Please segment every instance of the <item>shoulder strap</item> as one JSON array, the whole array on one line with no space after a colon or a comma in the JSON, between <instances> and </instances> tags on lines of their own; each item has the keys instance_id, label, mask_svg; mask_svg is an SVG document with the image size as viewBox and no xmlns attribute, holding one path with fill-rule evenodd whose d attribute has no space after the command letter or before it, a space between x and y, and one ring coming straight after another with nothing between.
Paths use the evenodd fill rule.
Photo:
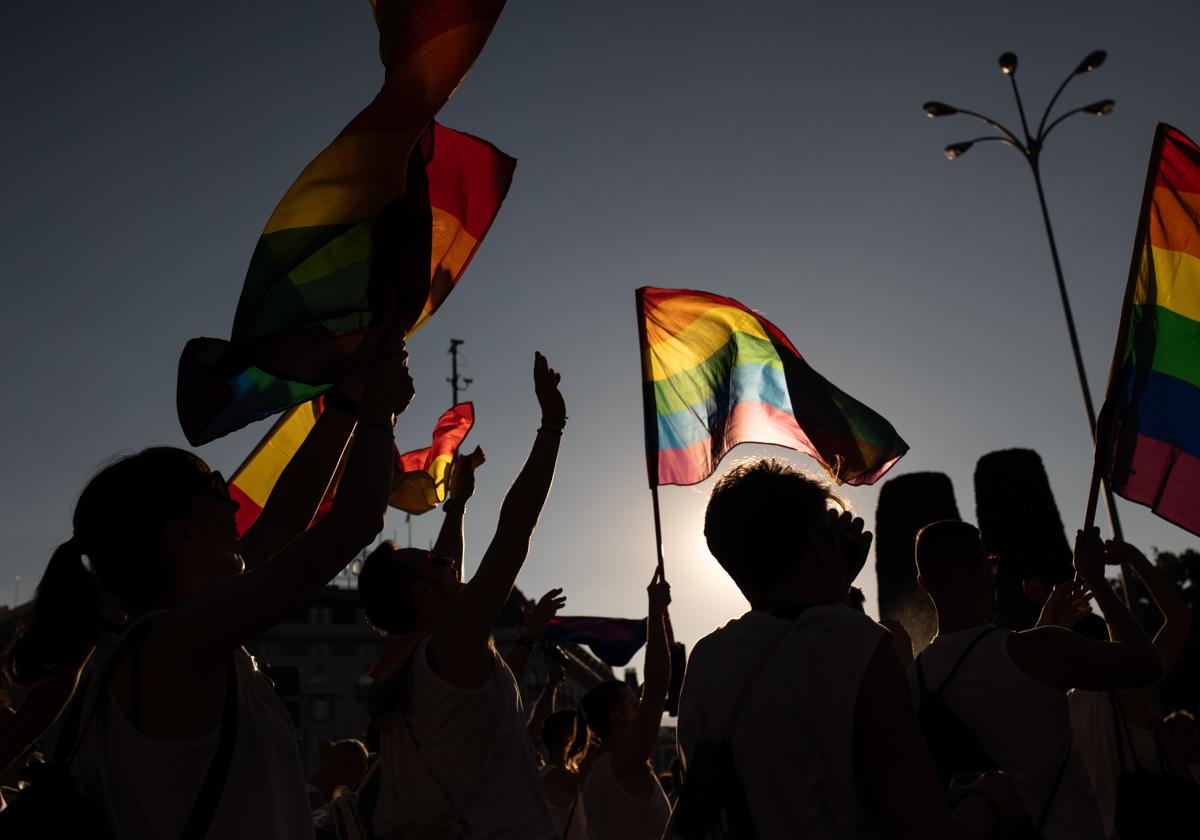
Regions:
<instances>
[{"instance_id":1,"label":"shoulder strap","mask_svg":"<svg viewBox=\"0 0 1200 840\"><path fill-rule=\"evenodd\" d=\"M93 694L92 689L93 674L89 674L82 687L76 694L56 745L52 760L54 764L65 766L73 759L81 743L83 734L89 726L120 661L123 654L130 646L143 640L148 632L151 621L144 621L129 630L116 644L111 654L100 668ZM83 710L87 705L86 716Z\"/></svg>"},{"instance_id":2,"label":"shoulder strap","mask_svg":"<svg viewBox=\"0 0 1200 840\"><path fill-rule=\"evenodd\" d=\"M207 833L224 788L231 762L237 725L237 667L235 654L230 658L227 670L227 683L218 743L200 791L190 813L181 836L182 840L201 840Z\"/></svg>"},{"instance_id":3,"label":"shoulder strap","mask_svg":"<svg viewBox=\"0 0 1200 840\"><path fill-rule=\"evenodd\" d=\"M936 694L940 695L964 663L969 655L983 638L999 628L994 626L990 626L974 638L964 650L954 664L938 689ZM920 667L918 663L918 676L920 680L921 674Z\"/></svg>"},{"instance_id":4,"label":"shoulder strap","mask_svg":"<svg viewBox=\"0 0 1200 840\"><path fill-rule=\"evenodd\" d=\"M779 631L766 651L744 682L724 733L724 740L731 740L742 709L757 679L773 655L780 642L795 625L801 613L797 612L794 618Z\"/></svg>"},{"instance_id":5,"label":"shoulder strap","mask_svg":"<svg viewBox=\"0 0 1200 840\"><path fill-rule=\"evenodd\" d=\"M562 836L562 840L567 840L569 835L575 812L582 792L577 788L575 795Z\"/></svg>"}]
</instances>

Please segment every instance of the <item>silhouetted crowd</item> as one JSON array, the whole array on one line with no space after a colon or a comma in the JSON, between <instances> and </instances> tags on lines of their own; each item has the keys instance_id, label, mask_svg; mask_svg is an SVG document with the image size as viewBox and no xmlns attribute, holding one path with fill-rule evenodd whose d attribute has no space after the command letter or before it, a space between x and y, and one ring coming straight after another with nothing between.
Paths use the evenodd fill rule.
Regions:
<instances>
[{"instance_id":1,"label":"silhouetted crowd","mask_svg":"<svg viewBox=\"0 0 1200 840\"><path fill-rule=\"evenodd\" d=\"M239 539L226 480L191 452L152 448L112 462L91 479L77 500L70 538L55 550L39 586L30 622L5 656L7 677L27 693L0 723L3 837L226 838L472 838L634 840L664 838L1142 838L1195 837L1200 738L1191 712L1156 710L1153 687L1173 667L1189 637L1192 612L1154 565L1132 546L1080 531L1074 547L1075 579L1045 592L1038 624L1019 633L995 626L995 563L973 525L938 521L920 530L914 546L918 583L937 609L937 634L918 651L900 623L871 621L852 585L868 557L872 536L830 487L777 460L746 461L725 472L712 490L703 526L709 549L752 607L696 643L688 660L679 701L677 762L652 766L671 679L670 587L660 566L647 586L648 625L641 692L615 680L596 685L577 706L556 708L557 669L528 714L517 686L546 623L565 602L559 589L541 598L516 643L501 656L491 631L521 569L551 485L568 417L557 374L538 353L532 374L540 420L529 454L503 501L494 535L468 581L463 582L463 519L475 486L473 460L459 457L452 472L440 535L432 551L381 543L363 561L357 584L362 611L389 646L372 671L368 736L324 745L318 772L305 779L292 718L244 646L304 606L380 532L392 482L394 425L414 395L400 333L379 326L278 483L255 524ZM1165 621L1151 639L1111 587L1104 569L1120 564L1144 581ZM317 513L336 476L332 508Z\"/></svg>"}]
</instances>

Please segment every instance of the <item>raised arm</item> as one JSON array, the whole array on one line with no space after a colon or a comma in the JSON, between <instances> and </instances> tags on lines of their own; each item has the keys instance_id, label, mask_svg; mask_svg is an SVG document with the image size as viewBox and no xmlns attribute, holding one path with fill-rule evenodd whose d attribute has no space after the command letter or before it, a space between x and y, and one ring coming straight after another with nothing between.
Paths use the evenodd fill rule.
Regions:
<instances>
[{"instance_id":1,"label":"raised arm","mask_svg":"<svg viewBox=\"0 0 1200 840\"><path fill-rule=\"evenodd\" d=\"M1096 528L1078 532L1075 547L1075 567L1084 583L1093 594L1108 624L1111 642L1094 641L1060 627L1041 627L1009 635L1008 651L1013 660L1026 674L1044 683L1064 689L1076 688L1099 691L1138 688L1152 683L1162 675L1162 665L1152 643L1121 600L1113 591L1104 574L1105 553Z\"/></svg>"},{"instance_id":2,"label":"raised arm","mask_svg":"<svg viewBox=\"0 0 1200 840\"><path fill-rule=\"evenodd\" d=\"M504 657L507 664L515 679L520 682L533 647L538 642L547 623L567 603L561 588L555 588L544 594L539 600L532 611L529 622Z\"/></svg>"},{"instance_id":3,"label":"raised arm","mask_svg":"<svg viewBox=\"0 0 1200 840\"><path fill-rule=\"evenodd\" d=\"M463 527L466 504L473 495L475 487L475 469L484 462L483 451L477 447L470 455L461 455L456 458L450 474L448 496L442 507L444 519L433 551L440 556L454 560L457 567L459 580L462 579L464 551Z\"/></svg>"},{"instance_id":4,"label":"raised arm","mask_svg":"<svg viewBox=\"0 0 1200 840\"><path fill-rule=\"evenodd\" d=\"M11 765L27 754L29 750L60 716L72 699L78 685L80 674L95 649L89 647L84 657L77 663L32 686L18 710L0 722L0 776L6 775Z\"/></svg>"},{"instance_id":5,"label":"raised arm","mask_svg":"<svg viewBox=\"0 0 1200 840\"><path fill-rule=\"evenodd\" d=\"M147 673L154 664L192 679L197 666L207 663L220 668L232 651L277 624L319 592L381 529L391 481L394 416L406 408L413 394L402 337L398 332L386 337L368 377L354 439L335 500L329 514L256 569L209 585L161 618L146 645ZM180 658L179 651L186 651L191 655Z\"/></svg>"},{"instance_id":6,"label":"raised arm","mask_svg":"<svg viewBox=\"0 0 1200 840\"><path fill-rule=\"evenodd\" d=\"M565 672L562 666L557 662L552 661L549 668L546 682L535 701L530 714L528 729L531 738L535 746L541 737L545 721L555 710L557 691L565 677Z\"/></svg>"},{"instance_id":7,"label":"raised arm","mask_svg":"<svg viewBox=\"0 0 1200 840\"><path fill-rule=\"evenodd\" d=\"M657 569L648 589L648 623L642 694L634 720L629 730L616 744L613 753L613 772L617 779L635 796L649 795L649 789L639 790L640 782L648 779L644 769L654 750L658 737L670 682L670 650L667 631L667 609L671 599L670 586Z\"/></svg>"},{"instance_id":8,"label":"raised arm","mask_svg":"<svg viewBox=\"0 0 1200 840\"><path fill-rule=\"evenodd\" d=\"M1106 545L1110 563L1122 563L1129 566L1146 586L1155 604L1163 616L1163 623L1154 637L1153 644L1161 659L1164 674L1170 671L1187 643L1192 623L1192 613L1183 597L1170 583L1161 571L1133 546L1123 542L1109 541Z\"/></svg>"},{"instance_id":9,"label":"raised arm","mask_svg":"<svg viewBox=\"0 0 1200 840\"><path fill-rule=\"evenodd\" d=\"M501 509L496 532L475 574L453 601L432 639L429 652L430 663L441 676L453 685L464 688L476 687L486 680L491 664L491 654L488 647L491 625L508 596L528 553L529 543L551 485L566 415L564 402L559 390L559 374L549 367L544 357L539 352L535 355L534 374L535 391L542 411L542 422L527 461L507 494Z\"/></svg>"}]
</instances>

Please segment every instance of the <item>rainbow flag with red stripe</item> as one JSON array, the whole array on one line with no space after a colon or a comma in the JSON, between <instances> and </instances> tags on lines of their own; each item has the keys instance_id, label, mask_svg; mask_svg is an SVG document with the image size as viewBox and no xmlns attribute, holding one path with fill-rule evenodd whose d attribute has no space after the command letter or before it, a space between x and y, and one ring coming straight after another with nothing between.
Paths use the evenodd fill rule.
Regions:
<instances>
[{"instance_id":1,"label":"rainbow flag with red stripe","mask_svg":"<svg viewBox=\"0 0 1200 840\"><path fill-rule=\"evenodd\" d=\"M288 410L275 424L231 477L228 487L231 496L239 505L235 521L240 535L244 534L259 516L282 472L310 433L323 409L323 399L317 399ZM469 402L456 405L444 413L434 426L431 447L395 454L396 463L389 501L391 506L412 514L423 514L445 500L449 467L474 422L473 404ZM321 517L329 508L335 495L338 475L334 477L314 519ZM482 461L482 452L477 452L477 464Z\"/></svg>"},{"instance_id":2,"label":"rainbow flag with red stripe","mask_svg":"<svg viewBox=\"0 0 1200 840\"><path fill-rule=\"evenodd\" d=\"M511 183L515 161L487 142L434 123L433 117L451 96L482 49L502 9L504 0L379 0L373 4L386 72L383 86L377 95L301 173L270 216L251 258L229 341L203 337L188 342L180 360L176 405L184 431L192 445L203 444L260 419L311 399L344 376L371 321L387 309L410 335L431 316L458 282L492 223Z\"/></svg>"},{"instance_id":3,"label":"rainbow flag with red stripe","mask_svg":"<svg viewBox=\"0 0 1200 840\"><path fill-rule=\"evenodd\" d=\"M710 477L725 454L739 443L748 442L789 447L813 456L837 483L858 484L876 482L909 448L886 419L845 393L812 369L784 334L769 321L733 299L700 291L646 287L636 290L641 340L647 462L651 486L696 484Z\"/></svg>"},{"instance_id":4,"label":"rainbow flag with red stripe","mask_svg":"<svg viewBox=\"0 0 1200 840\"><path fill-rule=\"evenodd\" d=\"M1200 146L1172 127L1159 124L1153 147L1147 189L1135 250L1135 266L1123 317L1125 341L1120 345L1099 423L1097 455L1101 472L1109 481L1112 490L1125 498L1150 507L1159 516L1200 535Z\"/></svg>"}]
</instances>

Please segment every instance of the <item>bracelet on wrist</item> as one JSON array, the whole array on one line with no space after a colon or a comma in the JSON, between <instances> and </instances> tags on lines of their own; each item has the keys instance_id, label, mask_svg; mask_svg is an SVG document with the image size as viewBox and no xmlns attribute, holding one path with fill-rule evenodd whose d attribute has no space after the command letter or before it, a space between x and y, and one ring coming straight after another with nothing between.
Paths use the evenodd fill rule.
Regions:
<instances>
[{"instance_id":1,"label":"bracelet on wrist","mask_svg":"<svg viewBox=\"0 0 1200 840\"><path fill-rule=\"evenodd\" d=\"M357 418L360 411L360 403L352 398L340 392L335 388L331 388L323 394L323 399L324 405L337 409L348 415L352 418Z\"/></svg>"}]
</instances>

